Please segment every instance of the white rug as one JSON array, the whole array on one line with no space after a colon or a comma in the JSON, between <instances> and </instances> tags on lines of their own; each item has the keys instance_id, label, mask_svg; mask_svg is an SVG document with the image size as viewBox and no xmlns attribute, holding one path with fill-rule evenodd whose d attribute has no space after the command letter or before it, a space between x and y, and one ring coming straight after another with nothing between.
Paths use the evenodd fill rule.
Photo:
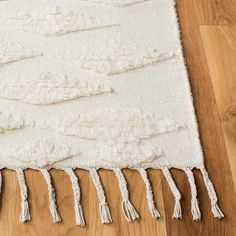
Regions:
<instances>
[{"instance_id":1,"label":"white rug","mask_svg":"<svg viewBox=\"0 0 236 236\"><path fill-rule=\"evenodd\" d=\"M55 195L48 170L52 168L65 170L70 177L74 193L76 225L85 225L82 208L79 182L73 171L76 168L89 170L97 190L100 201L99 209L102 223L112 223L112 217L97 170L101 168L113 170L117 175L123 200L122 205L127 221L138 219L139 215L130 201L126 181L122 173L122 168L132 168L140 172L146 186L148 205L151 215L157 219L161 216L154 203L152 190L145 168L161 169L176 199L172 217L178 219L182 217L180 199L181 195L168 169L176 168L185 172L190 185L192 196L192 213L194 221L201 218L192 168L197 168L201 171L208 191L214 216L220 218L224 216L218 207L216 194L203 163L203 157L192 100L191 93L180 42L178 24L173 0L41 0L9 0L0 2L0 167L16 170L21 190L22 203L21 222L30 220L30 212L27 200L27 189L24 177L24 169L31 168L40 170L48 185L50 211L54 222L62 221L57 210Z\"/></svg>"}]
</instances>

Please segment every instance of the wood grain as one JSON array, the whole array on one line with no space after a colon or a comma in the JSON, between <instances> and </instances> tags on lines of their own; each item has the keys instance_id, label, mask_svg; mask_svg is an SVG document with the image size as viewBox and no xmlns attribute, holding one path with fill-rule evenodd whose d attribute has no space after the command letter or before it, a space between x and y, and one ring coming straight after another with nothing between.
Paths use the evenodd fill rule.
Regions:
<instances>
[{"instance_id":1,"label":"wood grain","mask_svg":"<svg viewBox=\"0 0 236 236\"><path fill-rule=\"evenodd\" d=\"M203 42L211 76L213 87L215 94L220 118L223 129L224 136L228 152L228 156L231 164L232 173L236 173L236 78L236 68L235 64L236 60L236 27L222 26L214 27L216 26L201 26L201 35ZM236 175L233 175L234 179L234 183L236 184Z\"/></svg>"},{"instance_id":2,"label":"wood grain","mask_svg":"<svg viewBox=\"0 0 236 236\"><path fill-rule=\"evenodd\" d=\"M234 0L193 0L196 10L199 25L236 25L236 1Z\"/></svg>"},{"instance_id":3,"label":"wood grain","mask_svg":"<svg viewBox=\"0 0 236 236\"><path fill-rule=\"evenodd\" d=\"M173 207L174 203L172 195L161 171L149 170L150 179L153 185L156 203L163 217L157 221L152 219L147 207L145 187L138 173L130 170L124 170L130 190L131 199L141 216L140 220L131 224L126 222L121 211L121 198L116 177L111 171L99 170L111 210L114 223L110 225L102 225L98 211L98 198L92 181L87 171L77 170L76 173L79 178L82 190L82 200L87 226L83 228L75 226L75 221L73 207L73 196L68 176L62 171L54 170L50 171L56 191L60 215L64 218L62 223L56 224L52 223L48 205L47 187L40 173L32 170L26 170L26 177L29 193L29 198L32 220L25 224L19 223L20 205L19 187L14 171L3 170L3 186L1 198L0 225L0 236L72 236L76 235L103 236L131 236L156 235L161 236L170 235L176 236L195 235L234 236L236 231L235 217L236 199L230 167L235 168L235 163L229 160L226 149L225 140L229 150L235 142L232 127L230 126L231 133L224 140L225 124L233 124L230 117L230 122L225 122L222 118L221 111L225 111L225 104L234 104L233 92L227 97L227 90L236 86L233 79L235 59L234 42L234 29L222 29L200 28L200 24L207 23L208 19L202 17L208 16L211 4L204 9L203 0L179 0L177 6L182 34L183 44L197 116L199 124L200 134L206 160L206 165L219 197L219 204L226 215L226 219L218 220L212 217L208 195L199 171L194 171L202 214L203 218L201 222L194 222L191 215L190 204L191 196L188 182L184 173L177 170L171 171L182 194L183 221L172 220ZM225 7L224 10L229 19L227 23L232 24L234 17L230 15L233 10ZM217 9L221 5L214 4L212 16L213 19L223 9ZM229 65L233 65L229 74ZM222 59L214 58L223 55ZM218 41L212 45L210 41ZM220 83L224 85L221 91ZM216 104L214 90L216 94L217 102ZM231 142L226 141L229 136ZM221 0L226 3L230 0ZM223 79L230 78L227 82ZM227 60L231 60L228 66ZM220 70L214 68L220 66ZM223 53L226 48L227 52ZM221 123L223 126L223 133Z\"/></svg>"}]
</instances>

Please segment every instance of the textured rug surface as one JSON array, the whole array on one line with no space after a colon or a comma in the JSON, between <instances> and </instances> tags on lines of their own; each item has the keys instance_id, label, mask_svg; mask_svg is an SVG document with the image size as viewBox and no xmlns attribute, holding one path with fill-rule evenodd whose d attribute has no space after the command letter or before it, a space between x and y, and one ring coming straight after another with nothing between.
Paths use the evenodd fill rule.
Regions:
<instances>
[{"instance_id":1,"label":"textured rug surface","mask_svg":"<svg viewBox=\"0 0 236 236\"><path fill-rule=\"evenodd\" d=\"M210 197L213 215L219 218L224 217L217 204L217 197L204 165L202 152L187 73L183 57L178 23L173 0L50 0L11 0L0 2L0 167L16 170L21 190L22 203L21 222L30 220L30 213L27 197L27 189L24 177L24 169L28 168L39 169L48 185L49 203L53 221L60 223L61 219L56 204L56 199L49 172L49 168L64 169L70 177L74 194L76 224L83 226L85 222L82 209L79 182L73 171L76 167L89 170L96 187L100 201L99 209L102 223L112 223L112 215L97 170L101 168L113 170L117 176L123 200L122 205L126 219L132 221L140 217L130 201L126 181L122 173L122 168L131 168L139 171L147 190L148 207L153 218L162 217L154 203L152 189L146 172L147 168L160 169L166 178L175 199L173 218L182 218L180 199L181 195L170 173L169 168L177 168L185 172L188 179L192 195L191 208L194 220L201 220L201 215L197 198L197 192L192 169L197 168L201 171Z\"/></svg>"}]
</instances>

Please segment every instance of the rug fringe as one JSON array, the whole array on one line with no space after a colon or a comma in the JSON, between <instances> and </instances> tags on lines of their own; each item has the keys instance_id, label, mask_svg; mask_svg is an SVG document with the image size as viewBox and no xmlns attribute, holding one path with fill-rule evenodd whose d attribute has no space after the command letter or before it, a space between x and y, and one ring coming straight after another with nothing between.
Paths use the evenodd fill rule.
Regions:
<instances>
[{"instance_id":1,"label":"rug fringe","mask_svg":"<svg viewBox=\"0 0 236 236\"><path fill-rule=\"evenodd\" d=\"M143 168L138 169L138 170L145 184L146 188L146 193L147 197L148 205L149 210L153 218L156 219L160 218L161 216L159 212L155 206L155 204L154 200L152 187L148 178L148 176L147 171Z\"/></svg>"},{"instance_id":2,"label":"rug fringe","mask_svg":"<svg viewBox=\"0 0 236 236\"><path fill-rule=\"evenodd\" d=\"M129 194L127 186L127 183L123 174L120 168L113 168L113 170L116 175L118 180L121 193L123 199L122 202L122 209L125 216L128 222L132 222L130 221L135 220L139 219L139 215L136 210L132 204L129 199Z\"/></svg>"},{"instance_id":3,"label":"rug fringe","mask_svg":"<svg viewBox=\"0 0 236 236\"><path fill-rule=\"evenodd\" d=\"M173 194L175 199L175 203L174 210L172 218L177 219L182 219L182 211L180 202L181 198L181 195L174 181L168 168L163 166L162 171L166 179Z\"/></svg>"},{"instance_id":4,"label":"rug fringe","mask_svg":"<svg viewBox=\"0 0 236 236\"><path fill-rule=\"evenodd\" d=\"M106 198L103 187L101 183L100 178L98 174L98 173L95 168L90 168L89 170L92 177L92 179L96 188L100 202L100 212L101 220L103 224L107 224L112 223L112 219L110 211L108 205L106 201Z\"/></svg>"},{"instance_id":5,"label":"rug fringe","mask_svg":"<svg viewBox=\"0 0 236 236\"><path fill-rule=\"evenodd\" d=\"M52 216L53 222L58 223L56 222L61 222L61 218L57 210L56 199L55 191L52 185L51 178L49 172L45 169L40 169L41 172L48 186L49 203L50 211Z\"/></svg>"},{"instance_id":6,"label":"rug fringe","mask_svg":"<svg viewBox=\"0 0 236 236\"><path fill-rule=\"evenodd\" d=\"M211 201L211 206L212 212L215 218L219 218L220 219L224 217L224 215L222 211L220 209L217 203L218 201L218 199L213 185L209 177L207 170L203 167L199 169L200 170L203 176L204 182L208 192L209 197Z\"/></svg>"},{"instance_id":7,"label":"rug fringe","mask_svg":"<svg viewBox=\"0 0 236 236\"><path fill-rule=\"evenodd\" d=\"M69 175L71 181L74 198L74 208L76 221L76 225L83 226L85 226L85 222L83 214L83 210L80 202L81 200L81 193L79 184L78 179L75 174L72 168L67 168L63 170Z\"/></svg>"},{"instance_id":8,"label":"rug fringe","mask_svg":"<svg viewBox=\"0 0 236 236\"><path fill-rule=\"evenodd\" d=\"M128 222L139 219L140 217L134 206L130 200L127 182L121 168L114 167L112 169L116 176L117 177L122 198L122 208L124 215ZM88 168L97 191L98 197L100 201L99 207L99 211L102 223L107 224L112 223L111 213L107 202L104 190L98 172L95 168ZM63 170L67 173L70 178L72 188L74 197L74 208L76 225L85 226L83 210L81 203L81 190L78 179L72 168L64 168ZM25 222L31 220L28 198L27 186L24 175L24 170L20 168L15 168L20 188L21 202L21 208L20 221ZM191 212L194 221L201 221L201 212L199 207L199 203L197 195L197 188L192 168L188 167L181 169L187 176L191 192ZM211 209L214 217L221 219L225 216L218 205L218 199L213 185L209 177L208 173L204 167L197 168L201 171L203 178L211 203ZM181 199L181 195L176 185L168 167L162 167L161 169L170 188L175 200L175 203L172 218L177 219L182 219ZM60 222L61 218L58 212L57 208L55 192L52 183L49 171L46 169L39 169L43 176L47 184L48 190L49 206L53 221L56 222ZM158 220L161 216L155 205L152 187L145 168L137 168L137 170L141 176L146 188L146 192L148 208L153 218ZM2 186L2 175L0 170L0 193Z\"/></svg>"},{"instance_id":9,"label":"rug fringe","mask_svg":"<svg viewBox=\"0 0 236 236\"><path fill-rule=\"evenodd\" d=\"M23 223L30 220L31 218L29 208L28 200L28 196L27 187L25 181L24 173L22 169L16 169L17 176L20 188L21 202L21 208L20 221Z\"/></svg>"},{"instance_id":10,"label":"rug fringe","mask_svg":"<svg viewBox=\"0 0 236 236\"><path fill-rule=\"evenodd\" d=\"M189 168L184 169L184 170L188 178L188 179L190 186L192 198L191 201L191 210L193 218L193 220L198 221L202 220L201 219L201 213L199 207L199 203L197 197L197 190L195 182L193 173L190 168Z\"/></svg>"}]
</instances>

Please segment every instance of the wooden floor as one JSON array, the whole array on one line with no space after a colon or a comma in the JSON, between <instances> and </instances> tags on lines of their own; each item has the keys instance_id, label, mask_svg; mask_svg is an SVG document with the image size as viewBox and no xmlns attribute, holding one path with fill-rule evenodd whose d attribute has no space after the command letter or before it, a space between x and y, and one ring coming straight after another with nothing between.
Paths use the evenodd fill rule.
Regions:
<instances>
[{"instance_id":1,"label":"wooden floor","mask_svg":"<svg viewBox=\"0 0 236 236\"><path fill-rule=\"evenodd\" d=\"M90 177L86 171L77 170L82 188L83 204L87 226L83 228L74 225L73 196L69 179L63 171L51 171L53 181L56 191L59 211L63 219L63 223L57 224L52 223L51 217L48 208L47 186L39 173L35 171L26 171L26 179L29 191L29 200L31 211L32 221L25 224L19 223L20 205L19 189L14 171L3 170L3 185L0 208L0 236L72 236L76 235L103 236L134 236L152 235L163 236L167 235L180 236L204 235L211 236L236 236L236 196L234 188L236 181L236 0L177 0L177 9L180 20L184 50L199 124L201 140L206 158L206 165L219 197L219 204L227 217L222 220L213 219L210 209L209 199L201 176L198 171L194 172L198 189L199 200L203 218L201 222L192 221L190 206L191 197L187 180L185 175L179 171L171 171L182 194L183 221L172 220L173 198L165 179L159 171L149 171L151 181L154 189L155 199L163 217L157 221L152 219L147 208L145 189L139 175L133 171L124 171L127 178L132 200L141 216L139 221L132 223L127 223L123 216L121 209L121 199L115 175L109 171L99 171L103 182L110 205L114 223L110 225L101 225L98 210L98 201L96 192Z\"/></svg>"}]
</instances>

